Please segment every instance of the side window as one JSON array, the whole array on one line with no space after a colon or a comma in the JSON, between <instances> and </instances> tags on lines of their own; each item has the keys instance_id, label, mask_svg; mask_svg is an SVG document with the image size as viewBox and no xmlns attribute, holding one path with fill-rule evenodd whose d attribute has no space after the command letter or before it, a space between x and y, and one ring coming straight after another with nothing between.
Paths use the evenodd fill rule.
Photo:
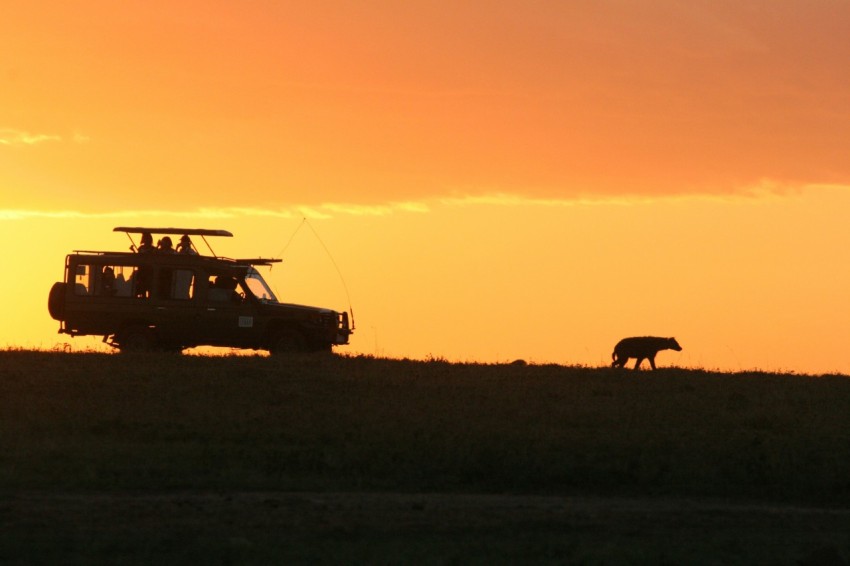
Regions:
<instances>
[{"instance_id":1,"label":"side window","mask_svg":"<svg viewBox=\"0 0 850 566\"><path fill-rule=\"evenodd\" d=\"M103 296L126 297L130 297L134 296L133 285L137 278L135 266L115 265L107 265L97 266L96 274L98 277L98 282L95 287L97 295Z\"/></svg>"},{"instance_id":2,"label":"side window","mask_svg":"<svg viewBox=\"0 0 850 566\"><path fill-rule=\"evenodd\" d=\"M176 300L190 300L194 297L195 281L194 271L184 269L175 269L171 275L171 283L168 298Z\"/></svg>"},{"instance_id":3,"label":"side window","mask_svg":"<svg viewBox=\"0 0 850 566\"><path fill-rule=\"evenodd\" d=\"M207 285L207 300L211 302L220 303L242 303L242 297L237 290L238 282L236 278L230 275L224 274L210 276Z\"/></svg>"},{"instance_id":4,"label":"side window","mask_svg":"<svg viewBox=\"0 0 850 566\"><path fill-rule=\"evenodd\" d=\"M74 280L74 294L83 296L91 294L92 286L92 266L87 264L77 264Z\"/></svg>"},{"instance_id":5,"label":"side window","mask_svg":"<svg viewBox=\"0 0 850 566\"><path fill-rule=\"evenodd\" d=\"M143 296L143 293L136 291L139 278L136 267L121 265L106 265L94 263L90 264L77 264L74 283L74 294L82 296L91 296L106 297L110 296L123 297Z\"/></svg>"},{"instance_id":6,"label":"side window","mask_svg":"<svg viewBox=\"0 0 850 566\"><path fill-rule=\"evenodd\" d=\"M150 268L116 264L93 264L77 264L74 278L74 294L81 296L140 298L147 298L150 294Z\"/></svg>"}]
</instances>

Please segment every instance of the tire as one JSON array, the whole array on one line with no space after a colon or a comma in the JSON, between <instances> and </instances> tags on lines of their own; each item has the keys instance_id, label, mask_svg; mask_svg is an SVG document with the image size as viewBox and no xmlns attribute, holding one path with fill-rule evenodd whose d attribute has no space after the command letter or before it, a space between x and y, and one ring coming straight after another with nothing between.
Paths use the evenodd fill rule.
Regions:
<instances>
[{"instance_id":1,"label":"tire","mask_svg":"<svg viewBox=\"0 0 850 566\"><path fill-rule=\"evenodd\" d=\"M52 287L49 294L48 305L48 309L51 316L54 320L62 321L64 317L66 285L64 282L56 282Z\"/></svg>"},{"instance_id":2,"label":"tire","mask_svg":"<svg viewBox=\"0 0 850 566\"><path fill-rule=\"evenodd\" d=\"M332 344L328 343L319 343L321 344L313 345L310 349L310 351L319 354L325 355L330 355L333 353L333 349Z\"/></svg>"},{"instance_id":3,"label":"tire","mask_svg":"<svg viewBox=\"0 0 850 566\"><path fill-rule=\"evenodd\" d=\"M270 341L268 351L273 355L282 355L298 353L302 353L307 351L307 345L304 336L299 332L295 330L282 330L275 333Z\"/></svg>"},{"instance_id":4,"label":"tire","mask_svg":"<svg viewBox=\"0 0 850 566\"><path fill-rule=\"evenodd\" d=\"M154 350L156 343L155 338L150 328L142 325L135 325L126 328L119 333L118 345L120 352L148 352Z\"/></svg>"}]
</instances>

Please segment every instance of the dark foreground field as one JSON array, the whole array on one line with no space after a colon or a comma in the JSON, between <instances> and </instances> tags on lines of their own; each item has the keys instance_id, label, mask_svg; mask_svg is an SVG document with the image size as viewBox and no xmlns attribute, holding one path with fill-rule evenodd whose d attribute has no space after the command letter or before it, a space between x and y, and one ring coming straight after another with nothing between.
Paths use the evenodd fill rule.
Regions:
<instances>
[{"instance_id":1,"label":"dark foreground field","mask_svg":"<svg viewBox=\"0 0 850 566\"><path fill-rule=\"evenodd\" d=\"M483 365L333 357L278 359L250 357L131 356L0 351L0 564L112 564L425 563L840 564L850 560L850 377L760 374L722 374L673 369L645 372L553 366Z\"/></svg>"}]
</instances>

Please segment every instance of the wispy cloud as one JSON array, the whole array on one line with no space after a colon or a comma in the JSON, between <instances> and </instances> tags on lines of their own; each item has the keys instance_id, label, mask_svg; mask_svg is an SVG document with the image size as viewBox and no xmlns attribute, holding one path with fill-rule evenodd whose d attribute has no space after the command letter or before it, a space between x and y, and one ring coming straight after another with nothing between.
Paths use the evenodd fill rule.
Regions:
<instances>
[{"instance_id":1,"label":"wispy cloud","mask_svg":"<svg viewBox=\"0 0 850 566\"><path fill-rule=\"evenodd\" d=\"M52 210L10 209L0 209L0 220L49 219L99 219L148 218L152 217L163 219L181 218L186 219L214 219L244 217L271 217L292 218L297 216L296 212L289 210L277 210L235 207L237 208L205 208L187 211L146 209L97 212L90 212L74 210Z\"/></svg>"},{"instance_id":2,"label":"wispy cloud","mask_svg":"<svg viewBox=\"0 0 850 566\"><path fill-rule=\"evenodd\" d=\"M380 204L326 203L314 205L296 205L278 208L236 207L208 207L191 210L168 210L146 209L94 212L68 210L0 209L0 220L51 219L137 219L154 218L158 220L177 219L192 220L240 218L278 218L289 219L301 217L316 220L325 220L343 216L386 216L396 214L426 214L442 208L469 207L544 207L549 208L587 206L626 206L647 205L655 203L706 202L749 203L759 201L821 195L836 192L850 192L850 185L830 184L813 184L801 186L792 186L765 180L750 187L743 188L737 193L726 195L680 195L648 197L644 196L627 197L539 198L499 192L484 194L475 194Z\"/></svg>"},{"instance_id":3,"label":"wispy cloud","mask_svg":"<svg viewBox=\"0 0 850 566\"><path fill-rule=\"evenodd\" d=\"M425 202L420 202L410 201L408 202L393 203L373 205L367 205L347 203L327 203L320 205L320 209L327 212L346 215L363 216L386 216L397 212L420 213L426 213L430 211L429 205Z\"/></svg>"},{"instance_id":4,"label":"wispy cloud","mask_svg":"<svg viewBox=\"0 0 850 566\"><path fill-rule=\"evenodd\" d=\"M489 193L485 194L456 195L437 199L439 204L446 207L520 207L561 208L583 206L624 206L646 204L654 202L668 202L678 200L692 199L692 196L670 196L652 197L639 195L631 196L605 196L557 198L547 198L531 197L510 193Z\"/></svg>"},{"instance_id":5,"label":"wispy cloud","mask_svg":"<svg viewBox=\"0 0 850 566\"><path fill-rule=\"evenodd\" d=\"M301 206L295 208L303 217L311 219L327 219L332 218L332 215L328 214L317 207Z\"/></svg>"},{"instance_id":6,"label":"wispy cloud","mask_svg":"<svg viewBox=\"0 0 850 566\"><path fill-rule=\"evenodd\" d=\"M327 203L316 205L294 205L288 208L270 209L247 207L208 207L191 210L167 210L145 209L96 212L72 210L0 209L0 220L51 219L106 219L110 218L121 219L126 218L189 219L224 219L244 217L282 218L289 219L301 217L317 220L331 219L337 216L386 216L397 212L414 213L426 213L431 209L426 203L412 202L371 205L348 203Z\"/></svg>"},{"instance_id":7,"label":"wispy cloud","mask_svg":"<svg viewBox=\"0 0 850 566\"><path fill-rule=\"evenodd\" d=\"M90 218L92 215L74 211L46 211L36 210L14 209L0 209L0 220L21 220L45 218L61 219L62 218Z\"/></svg>"},{"instance_id":8,"label":"wispy cloud","mask_svg":"<svg viewBox=\"0 0 850 566\"><path fill-rule=\"evenodd\" d=\"M450 207L495 206L548 207L602 206L629 206L659 203L686 202L713 202L746 203L755 200L779 199L832 191L850 191L850 185L813 183L807 184L792 184L769 179L762 179L757 182L726 193L704 192L679 193L666 195L602 195L559 198L544 198L499 191L481 193L479 192L466 194L459 192L451 196L435 199L439 205Z\"/></svg>"},{"instance_id":9,"label":"wispy cloud","mask_svg":"<svg viewBox=\"0 0 850 566\"><path fill-rule=\"evenodd\" d=\"M32 133L28 131L11 128L0 128L0 146L10 146L21 147L34 146L51 142L60 143L68 141L75 144L85 144L91 141L90 137L80 132L74 132L72 136L68 139L56 134Z\"/></svg>"},{"instance_id":10,"label":"wispy cloud","mask_svg":"<svg viewBox=\"0 0 850 566\"><path fill-rule=\"evenodd\" d=\"M0 145L11 146L32 146L48 142L59 142L63 140L60 136L51 134L35 134L25 131L8 128L0 128Z\"/></svg>"},{"instance_id":11,"label":"wispy cloud","mask_svg":"<svg viewBox=\"0 0 850 566\"><path fill-rule=\"evenodd\" d=\"M451 207L470 206L539 206L552 207L573 206L577 204L582 204L583 199L548 199L522 196L517 194L496 192L497 193L458 195L441 198L437 201L442 205Z\"/></svg>"}]
</instances>

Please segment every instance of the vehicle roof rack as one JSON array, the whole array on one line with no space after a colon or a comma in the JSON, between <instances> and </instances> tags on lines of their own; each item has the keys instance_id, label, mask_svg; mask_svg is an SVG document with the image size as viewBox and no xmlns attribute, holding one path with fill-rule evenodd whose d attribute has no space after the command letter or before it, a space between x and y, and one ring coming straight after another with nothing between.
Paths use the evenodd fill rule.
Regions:
<instances>
[{"instance_id":1,"label":"vehicle roof rack","mask_svg":"<svg viewBox=\"0 0 850 566\"><path fill-rule=\"evenodd\" d=\"M164 228L134 227L114 227L113 232L140 233L148 232L152 234L187 235L233 237L232 233L226 230L199 229L179 228L172 228L174 227Z\"/></svg>"},{"instance_id":2,"label":"vehicle roof rack","mask_svg":"<svg viewBox=\"0 0 850 566\"><path fill-rule=\"evenodd\" d=\"M283 260L279 259L260 258L242 258L238 259L233 260L239 264L246 264L262 266L269 266L275 263L279 263Z\"/></svg>"}]
</instances>

